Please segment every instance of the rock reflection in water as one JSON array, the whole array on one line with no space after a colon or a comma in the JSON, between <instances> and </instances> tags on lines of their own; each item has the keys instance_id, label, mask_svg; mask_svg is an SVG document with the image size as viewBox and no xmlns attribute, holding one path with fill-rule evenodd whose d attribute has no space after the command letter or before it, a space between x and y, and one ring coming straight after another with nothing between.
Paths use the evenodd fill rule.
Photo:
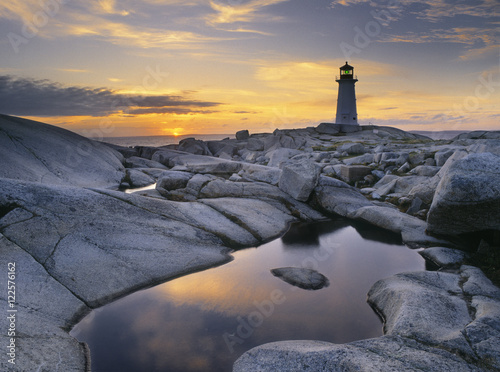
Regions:
<instances>
[{"instance_id":1,"label":"rock reflection in water","mask_svg":"<svg viewBox=\"0 0 500 372\"><path fill-rule=\"evenodd\" d=\"M77 339L89 343L92 355L92 371L231 371L233 362L244 352L255 346L269 342L292 339L309 339L342 343L382 335L381 322L366 302L366 294L375 281L399 272L421 270L426 266L418 253L402 246L399 237L366 225L352 225L342 219L320 223L296 225L282 238L259 247L236 252L234 261L220 267L189 275L131 295L93 312L71 332ZM270 269L288 266L313 268L328 277L331 286L315 291L306 291L290 285L271 275Z\"/></svg>"}]
</instances>

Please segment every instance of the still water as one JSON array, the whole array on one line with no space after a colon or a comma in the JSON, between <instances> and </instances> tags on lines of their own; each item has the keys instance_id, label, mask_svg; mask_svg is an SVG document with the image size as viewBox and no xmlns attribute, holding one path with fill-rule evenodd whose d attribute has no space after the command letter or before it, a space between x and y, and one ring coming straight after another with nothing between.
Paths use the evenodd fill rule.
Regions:
<instances>
[{"instance_id":1,"label":"still water","mask_svg":"<svg viewBox=\"0 0 500 372\"><path fill-rule=\"evenodd\" d=\"M93 372L212 371L231 371L233 362L247 350L264 343L282 340L305 339L343 343L382 335L381 321L366 302L366 294L375 281L399 272L425 270L425 262L418 253L402 245L399 237L388 232L363 224L353 224L344 220L334 220L320 223L294 225L282 238L258 247L235 252L233 261L222 266L179 278L146 290L137 292L92 312L75 327L71 334L90 345ZM330 286L316 291L305 290L289 285L270 273L270 269L289 266L314 268L329 278Z\"/></svg>"}]
</instances>

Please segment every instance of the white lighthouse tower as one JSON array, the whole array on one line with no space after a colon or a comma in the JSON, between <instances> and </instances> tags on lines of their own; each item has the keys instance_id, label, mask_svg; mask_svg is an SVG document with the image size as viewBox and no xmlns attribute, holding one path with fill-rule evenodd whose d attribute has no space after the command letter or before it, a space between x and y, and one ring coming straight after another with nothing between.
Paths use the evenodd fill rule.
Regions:
<instances>
[{"instance_id":1,"label":"white lighthouse tower","mask_svg":"<svg viewBox=\"0 0 500 372\"><path fill-rule=\"evenodd\" d=\"M354 75L354 68L347 63L340 68L340 76L338 76L336 80L339 84L337 106L336 119L335 123L345 125L354 125L359 126L356 105L355 84L358 80Z\"/></svg>"}]
</instances>

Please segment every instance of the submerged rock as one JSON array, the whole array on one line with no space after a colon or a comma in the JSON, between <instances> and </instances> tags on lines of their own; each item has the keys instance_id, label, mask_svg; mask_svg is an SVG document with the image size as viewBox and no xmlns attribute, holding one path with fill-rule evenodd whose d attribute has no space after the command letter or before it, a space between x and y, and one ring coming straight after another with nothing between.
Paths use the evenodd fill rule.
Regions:
<instances>
[{"instance_id":1,"label":"submerged rock","mask_svg":"<svg viewBox=\"0 0 500 372\"><path fill-rule=\"evenodd\" d=\"M303 289L314 290L320 289L329 285L329 281L327 277L313 269L301 268L289 267L280 268L272 269L271 273L275 276L290 284Z\"/></svg>"}]
</instances>

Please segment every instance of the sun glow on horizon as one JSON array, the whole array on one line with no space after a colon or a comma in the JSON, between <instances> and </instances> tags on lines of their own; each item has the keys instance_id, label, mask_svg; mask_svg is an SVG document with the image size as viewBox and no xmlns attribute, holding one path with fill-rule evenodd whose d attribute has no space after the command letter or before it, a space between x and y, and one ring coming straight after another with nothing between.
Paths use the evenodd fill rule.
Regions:
<instances>
[{"instance_id":1,"label":"sun glow on horizon","mask_svg":"<svg viewBox=\"0 0 500 372\"><path fill-rule=\"evenodd\" d=\"M181 136L185 131L185 128L181 127L177 127L173 128L164 127L161 129L163 133L167 135L171 135L175 137ZM164 122L162 124L164 125L168 123Z\"/></svg>"}]
</instances>

